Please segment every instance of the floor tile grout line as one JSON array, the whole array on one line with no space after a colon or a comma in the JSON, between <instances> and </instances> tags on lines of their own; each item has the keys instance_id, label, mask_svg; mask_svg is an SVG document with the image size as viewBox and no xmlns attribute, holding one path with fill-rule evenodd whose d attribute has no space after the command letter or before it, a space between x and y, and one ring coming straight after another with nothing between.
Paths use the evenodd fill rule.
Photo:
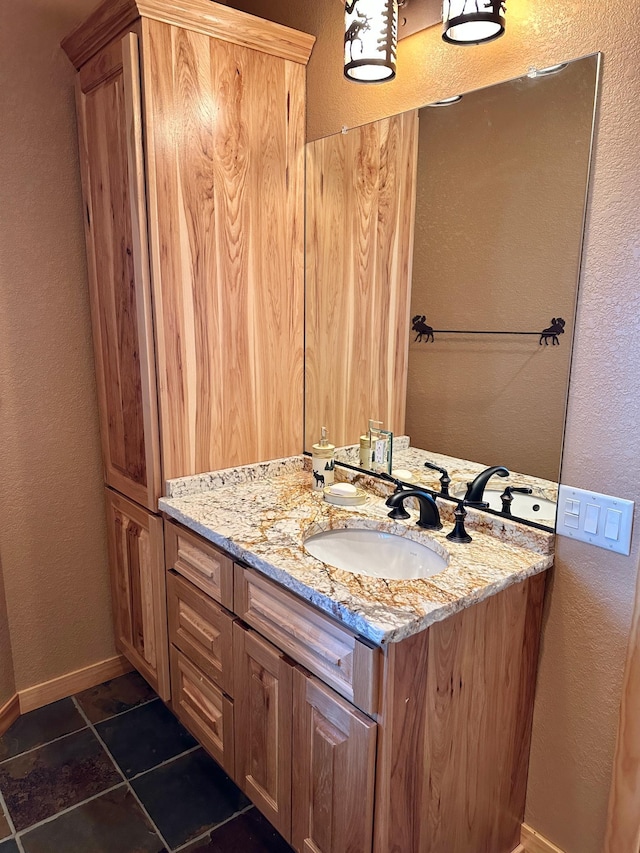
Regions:
<instances>
[{"instance_id":1,"label":"floor tile grout line","mask_svg":"<svg viewBox=\"0 0 640 853\"><path fill-rule=\"evenodd\" d=\"M15 825L11 816L7 805L1 790L0 791L0 806L4 812L10 829L12 834L9 839L5 839L2 841L10 840L12 837L15 841L20 853L24 853L24 849L20 840L17 835Z\"/></svg>"},{"instance_id":2,"label":"floor tile grout line","mask_svg":"<svg viewBox=\"0 0 640 853\"><path fill-rule=\"evenodd\" d=\"M254 804L251 803L243 809L233 814L229 817L212 827L200 836L197 837L186 842L182 845L173 849L172 853L179 853L190 846L203 840L212 835L216 831L225 825L255 808Z\"/></svg>"},{"instance_id":3,"label":"floor tile grout line","mask_svg":"<svg viewBox=\"0 0 640 853\"><path fill-rule=\"evenodd\" d=\"M195 746L188 749L183 752L164 761L147 770L142 771L134 776L130 777L127 781L131 782L137 780L143 776L169 764L184 756L192 753L202 748L200 744L196 744Z\"/></svg>"},{"instance_id":4,"label":"floor tile grout line","mask_svg":"<svg viewBox=\"0 0 640 853\"><path fill-rule=\"evenodd\" d=\"M162 701L158 695L153 698L145 701L110 716L91 724L95 726L105 723L117 718L157 701ZM78 706L81 704L76 699L76 695L71 697L75 702L76 700Z\"/></svg>"},{"instance_id":5,"label":"floor tile grout line","mask_svg":"<svg viewBox=\"0 0 640 853\"><path fill-rule=\"evenodd\" d=\"M7 763L23 756L25 756L45 747L58 742L64 739L87 729L86 725L83 726L71 732L64 734L44 743L33 747L8 758L0 760L0 767Z\"/></svg>"},{"instance_id":6,"label":"floor tile grout line","mask_svg":"<svg viewBox=\"0 0 640 853\"><path fill-rule=\"evenodd\" d=\"M122 778L131 794L167 851L171 851L171 847L167 842L146 808L138 796L108 748L106 744L93 725L88 719L75 697L71 697L79 712L84 718L110 759L116 770Z\"/></svg>"},{"instance_id":7,"label":"floor tile grout line","mask_svg":"<svg viewBox=\"0 0 640 853\"><path fill-rule=\"evenodd\" d=\"M73 805L59 811L54 814L35 823L23 829L16 833L16 838L24 836L30 833L31 831L54 821L58 818L69 813L82 806L96 799L121 787L123 784L121 781L116 784L85 799Z\"/></svg>"}]
</instances>

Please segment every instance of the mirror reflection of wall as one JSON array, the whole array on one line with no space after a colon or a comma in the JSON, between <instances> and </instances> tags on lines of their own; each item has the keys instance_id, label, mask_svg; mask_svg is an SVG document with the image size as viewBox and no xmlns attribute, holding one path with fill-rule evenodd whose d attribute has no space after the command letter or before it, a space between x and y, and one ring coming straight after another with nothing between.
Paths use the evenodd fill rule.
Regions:
<instances>
[{"instance_id":1,"label":"mirror reflection of wall","mask_svg":"<svg viewBox=\"0 0 640 853\"><path fill-rule=\"evenodd\" d=\"M306 447L308 451L324 423L334 444L356 444L371 416L396 433L409 433L413 446L487 464L505 464L520 472L557 480L562 437L591 145L598 62L596 55L575 61L553 76L518 79L469 94L450 108L421 108L417 124L414 112L396 117L311 143L307 148ZM559 346L539 346L537 336L436 335L434 343L415 342L409 324L415 315L425 316L434 329L469 330L541 331L560 315L567 321Z\"/></svg>"},{"instance_id":2,"label":"mirror reflection of wall","mask_svg":"<svg viewBox=\"0 0 640 853\"><path fill-rule=\"evenodd\" d=\"M420 109L411 316L426 315L426 324L441 330L543 331L558 316L566 321L558 346L541 344L535 335L436 334L434 343L410 342L405 428L415 446L486 464L502 464L513 470L552 480L558 479L584 216L584 205L590 157L596 58L588 57L545 77L525 77L472 93L450 106Z\"/></svg>"}]
</instances>

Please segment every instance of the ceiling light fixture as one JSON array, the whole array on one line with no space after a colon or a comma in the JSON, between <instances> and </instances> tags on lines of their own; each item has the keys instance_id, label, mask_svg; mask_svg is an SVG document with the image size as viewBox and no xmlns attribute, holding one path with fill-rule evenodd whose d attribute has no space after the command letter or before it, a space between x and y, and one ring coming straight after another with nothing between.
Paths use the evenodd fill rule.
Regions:
<instances>
[{"instance_id":1,"label":"ceiling light fixture","mask_svg":"<svg viewBox=\"0 0 640 853\"><path fill-rule=\"evenodd\" d=\"M396 75L396 58L398 23L398 0L345 0L344 73L346 78L352 81L367 83L391 81Z\"/></svg>"},{"instance_id":2,"label":"ceiling light fixture","mask_svg":"<svg viewBox=\"0 0 640 853\"><path fill-rule=\"evenodd\" d=\"M473 45L489 42L503 35L505 31L505 19L506 5L505 0L443 0L443 18L444 28L442 37L444 41L452 44Z\"/></svg>"}]
</instances>

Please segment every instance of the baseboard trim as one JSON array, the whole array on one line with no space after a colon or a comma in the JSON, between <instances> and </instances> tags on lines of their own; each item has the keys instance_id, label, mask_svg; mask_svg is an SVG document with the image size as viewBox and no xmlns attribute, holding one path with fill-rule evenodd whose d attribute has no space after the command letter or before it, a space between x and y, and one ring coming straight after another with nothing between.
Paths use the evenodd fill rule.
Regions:
<instances>
[{"instance_id":1,"label":"baseboard trim","mask_svg":"<svg viewBox=\"0 0 640 853\"><path fill-rule=\"evenodd\" d=\"M521 847L525 853L563 853L563 851L527 825L523 823L521 834Z\"/></svg>"},{"instance_id":2,"label":"baseboard trim","mask_svg":"<svg viewBox=\"0 0 640 853\"><path fill-rule=\"evenodd\" d=\"M105 681L130 672L133 668L127 659L123 655L119 655L23 690L18 692L20 713L24 714L58 700L65 698L83 690L90 689Z\"/></svg>"},{"instance_id":3,"label":"baseboard trim","mask_svg":"<svg viewBox=\"0 0 640 853\"><path fill-rule=\"evenodd\" d=\"M16 694L3 705L0 709L0 736L2 736L18 718L20 715L20 707L18 694Z\"/></svg>"}]
</instances>

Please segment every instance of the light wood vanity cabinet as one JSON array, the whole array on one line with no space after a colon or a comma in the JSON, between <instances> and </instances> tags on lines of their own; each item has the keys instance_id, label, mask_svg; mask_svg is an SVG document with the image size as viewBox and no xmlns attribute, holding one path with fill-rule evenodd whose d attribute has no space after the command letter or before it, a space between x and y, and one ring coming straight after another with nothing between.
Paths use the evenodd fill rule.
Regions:
<instances>
[{"instance_id":1,"label":"light wood vanity cabinet","mask_svg":"<svg viewBox=\"0 0 640 853\"><path fill-rule=\"evenodd\" d=\"M305 69L315 38L207 0L105 0L61 45L77 69L77 110L90 295L105 483L123 496L156 514L164 480L298 453L303 444L303 249L305 102ZM146 631L143 650L138 624L136 568L132 562L132 588L124 589L116 545L111 550L117 646L167 699L168 649L150 643L155 629ZM180 555L185 576L213 597L217 570L205 552L199 564L191 562L187 544ZM163 536L158 515L140 524L155 542ZM154 596L164 599L164 574L152 577ZM218 599L227 608L229 587Z\"/></svg>"},{"instance_id":2,"label":"light wood vanity cabinet","mask_svg":"<svg viewBox=\"0 0 640 853\"><path fill-rule=\"evenodd\" d=\"M174 571L180 564L179 549L167 547L173 707L180 718L299 853L509 853L517 847L523 818L539 634L546 575L530 577L401 641L377 648L256 570L237 564L208 542L172 522L167 522L167 536L188 544L189 564L212 561L220 567L217 586L233 585L233 603L228 610Z\"/></svg>"},{"instance_id":3,"label":"light wood vanity cabinet","mask_svg":"<svg viewBox=\"0 0 640 853\"><path fill-rule=\"evenodd\" d=\"M379 650L254 570L235 564L219 550L178 524L166 521L166 557L173 710L285 838L302 853L371 853L377 724L308 671L312 667L325 682L337 683L342 693L355 693L362 702L376 699ZM217 565L214 599L193 584L201 581L200 573L187 579L193 565ZM233 612L221 606L219 591L233 584Z\"/></svg>"}]
</instances>

